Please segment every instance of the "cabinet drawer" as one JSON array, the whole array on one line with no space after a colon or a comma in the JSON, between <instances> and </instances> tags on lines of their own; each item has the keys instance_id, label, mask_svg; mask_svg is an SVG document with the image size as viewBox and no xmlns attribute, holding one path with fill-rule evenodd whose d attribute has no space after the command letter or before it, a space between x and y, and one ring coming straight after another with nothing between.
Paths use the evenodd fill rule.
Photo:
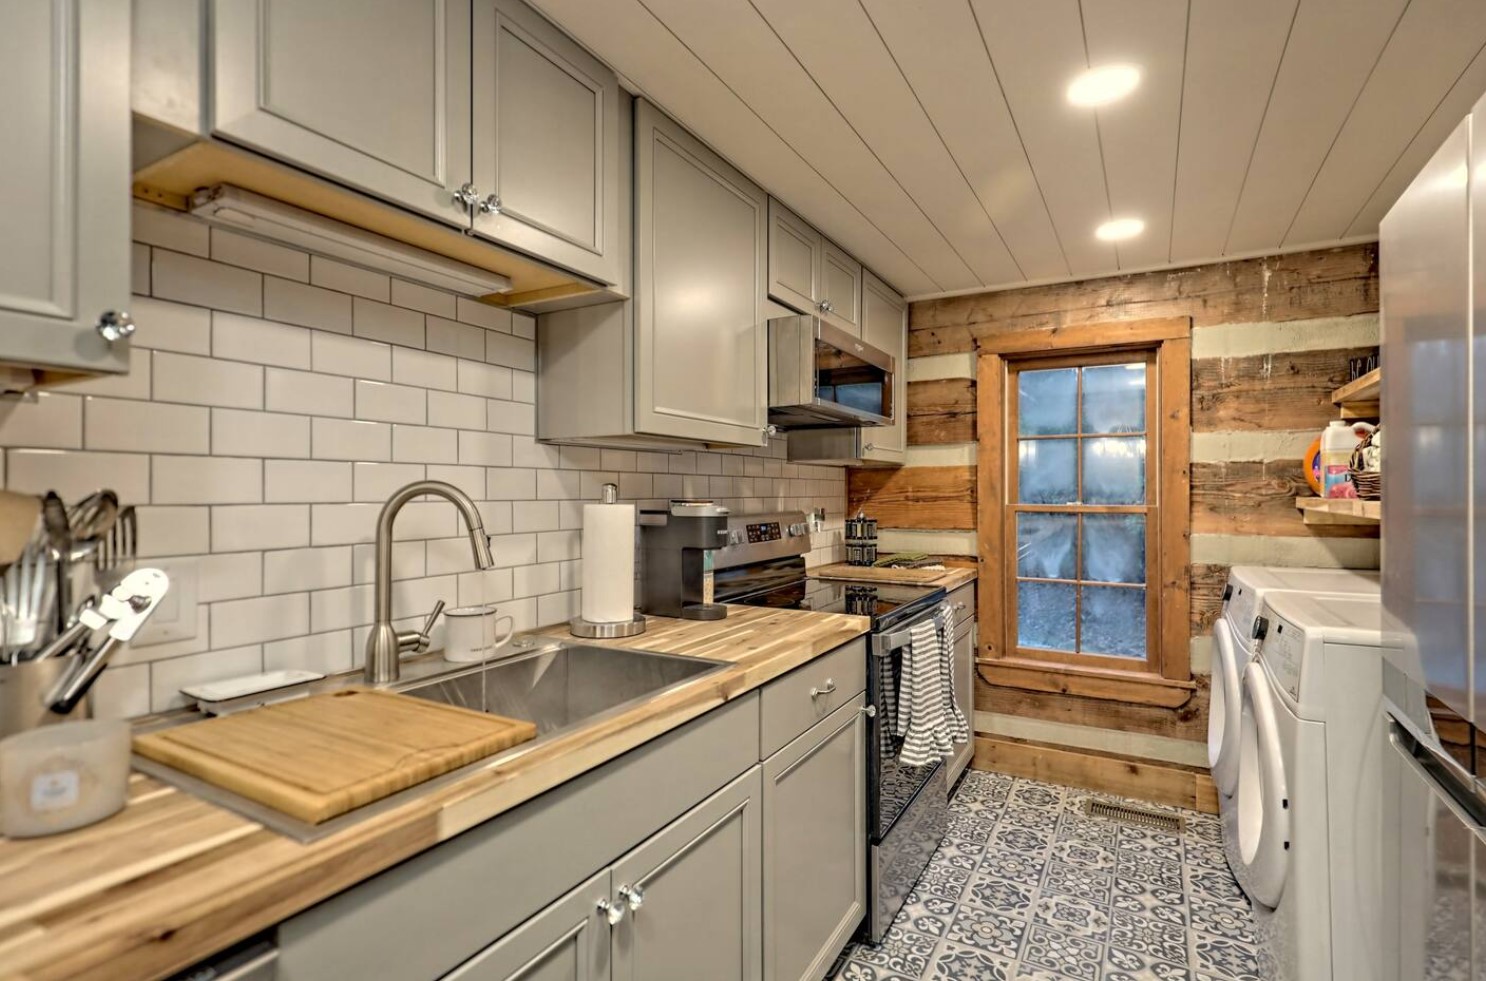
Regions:
<instances>
[{"instance_id":1,"label":"cabinet drawer","mask_svg":"<svg viewBox=\"0 0 1486 981\"><path fill-rule=\"evenodd\" d=\"M971 582L950 592L947 601L955 612L955 621L957 633L964 631L964 622L976 616L976 582Z\"/></svg>"},{"instance_id":2,"label":"cabinet drawer","mask_svg":"<svg viewBox=\"0 0 1486 981\"><path fill-rule=\"evenodd\" d=\"M866 638L858 638L768 684L761 691L761 760L768 757L866 689Z\"/></svg>"}]
</instances>

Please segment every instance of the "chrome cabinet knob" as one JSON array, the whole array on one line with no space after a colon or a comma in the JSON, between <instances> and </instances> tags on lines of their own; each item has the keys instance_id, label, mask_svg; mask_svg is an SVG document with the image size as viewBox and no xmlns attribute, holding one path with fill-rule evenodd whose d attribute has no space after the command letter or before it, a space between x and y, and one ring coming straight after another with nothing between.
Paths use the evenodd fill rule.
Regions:
<instances>
[{"instance_id":1,"label":"chrome cabinet knob","mask_svg":"<svg viewBox=\"0 0 1486 981\"><path fill-rule=\"evenodd\" d=\"M107 342L112 343L131 336L136 331L136 326L128 312L107 310L100 317L96 325L96 330Z\"/></svg>"},{"instance_id":2,"label":"chrome cabinet knob","mask_svg":"<svg viewBox=\"0 0 1486 981\"><path fill-rule=\"evenodd\" d=\"M630 912L637 912L642 908L644 901L644 890L639 886L624 885L619 888L618 893L620 900L627 904Z\"/></svg>"},{"instance_id":3,"label":"chrome cabinet knob","mask_svg":"<svg viewBox=\"0 0 1486 981\"><path fill-rule=\"evenodd\" d=\"M611 902L607 900L600 900L597 904L597 909L604 917L610 926L617 926L624 918L626 908L623 904Z\"/></svg>"},{"instance_id":4,"label":"chrome cabinet knob","mask_svg":"<svg viewBox=\"0 0 1486 981\"><path fill-rule=\"evenodd\" d=\"M874 443L868 442L863 445L863 452L873 452L876 448Z\"/></svg>"},{"instance_id":5,"label":"chrome cabinet knob","mask_svg":"<svg viewBox=\"0 0 1486 981\"><path fill-rule=\"evenodd\" d=\"M834 679L828 678L823 686L819 687L812 687L809 692L812 699L833 693L838 689Z\"/></svg>"},{"instance_id":6,"label":"chrome cabinet knob","mask_svg":"<svg viewBox=\"0 0 1486 981\"><path fill-rule=\"evenodd\" d=\"M478 211L483 214L490 214L492 215L501 213L501 200L498 194L493 193L478 202Z\"/></svg>"},{"instance_id":7,"label":"chrome cabinet knob","mask_svg":"<svg viewBox=\"0 0 1486 981\"><path fill-rule=\"evenodd\" d=\"M832 301L828 300L822 300L818 305L819 312L830 313L834 311L834 307Z\"/></svg>"},{"instance_id":8,"label":"chrome cabinet knob","mask_svg":"<svg viewBox=\"0 0 1486 981\"><path fill-rule=\"evenodd\" d=\"M468 211L474 209L480 204L480 196L477 187L470 182L466 182L452 193L453 201Z\"/></svg>"}]
</instances>

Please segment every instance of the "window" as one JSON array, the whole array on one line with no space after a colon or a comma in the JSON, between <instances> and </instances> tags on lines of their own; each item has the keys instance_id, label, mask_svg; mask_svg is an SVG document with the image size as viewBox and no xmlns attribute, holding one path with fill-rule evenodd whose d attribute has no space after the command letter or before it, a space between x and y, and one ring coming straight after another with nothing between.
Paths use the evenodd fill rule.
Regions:
<instances>
[{"instance_id":1,"label":"window","mask_svg":"<svg viewBox=\"0 0 1486 981\"><path fill-rule=\"evenodd\" d=\"M1190 325L1182 319L1023 332L982 339L978 385L980 495L982 670L996 684L1168 705L1182 704L1189 695L1187 570Z\"/></svg>"}]
</instances>

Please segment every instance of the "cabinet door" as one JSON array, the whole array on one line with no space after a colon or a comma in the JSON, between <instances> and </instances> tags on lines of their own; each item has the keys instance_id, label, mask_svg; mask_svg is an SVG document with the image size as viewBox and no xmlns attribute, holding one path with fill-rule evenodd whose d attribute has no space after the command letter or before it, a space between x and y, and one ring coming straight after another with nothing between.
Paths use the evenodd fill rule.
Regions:
<instances>
[{"instance_id":1,"label":"cabinet door","mask_svg":"<svg viewBox=\"0 0 1486 981\"><path fill-rule=\"evenodd\" d=\"M756 981L760 978L761 953L760 767L754 767L617 862L612 868L613 902L624 904L628 914L613 931L612 961L614 981Z\"/></svg>"},{"instance_id":2,"label":"cabinet door","mask_svg":"<svg viewBox=\"0 0 1486 981\"><path fill-rule=\"evenodd\" d=\"M621 282L621 265L629 259L621 237L620 137L622 93L615 74L520 0L475 0L473 47L473 182L483 196L473 224L477 233L611 285Z\"/></svg>"},{"instance_id":3,"label":"cabinet door","mask_svg":"<svg viewBox=\"0 0 1486 981\"><path fill-rule=\"evenodd\" d=\"M895 359L893 382L893 421L890 425L867 428L862 431L864 459L880 463L901 464L906 461L906 422L907 304L902 297L869 272L864 272L862 279L862 337L869 344L893 355Z\"/></svg>"},{"instance_id":4,"label":"cabinet door","mask_svg":"<svg viewBox=\"0 0 1486 981\"><path fill-rule=\"evenodd\" d=\"M635 430L644 434L750 446L764 446L767 406L766 242L768 221L767 196L754 184L649 103L636 100L636 137Z\"/></svg>"},{"instance_id":5,"label":"cabinet door","mask_svg":"<svg viewBox=\"0 0 1486 981\"><path fill-rule=\"evenodd\" d=\"M816 278L819 271L823 239L813 228L775 199L769 198L768 262L769 274L768 295L799 313L815 313L820 299Z\"/></svg>"},{"instance_id":6,"label":"cabinet door","mask_svg":"<svg viewBox=\"0 0 1486 981\"><path fill-rule=\"evenodd\" d=\"M445 976L448 981L604 981L610 977L610 953L611 931L602 905L608 901L611 887L609 870L605 869L510 933Z\"/></svg>"},{"instance_id":7,"label":"cabinet door","mask_svg":"<svg viewBox=\"0 0 1486 981\"><path fill-rule=\"evenodd\" d=\"M214 47L213 129L217 134L453 225L469 227L469 211L452 196L470 177L470 0L217 0L212 4Z\"/></svg>"},{"instance_id":8,"label":"cabinet door","mask_svg":"<svg viewBox=\"0 0 1486 981\"><path fill-rule=\"evenodd\" d=\"M820 254L820 270L817 277L819 284L820 314L824 319L858 337L862 336L861 309L863 268L857 260L830 242L824 241Z\"/></svg>"},{"instance_id":9,"label":"cabinet door","mask_svg":"<svg viewBox=\"0 0 1486 981\"><path fill-rule=\"evenodd\" d=\"M954 694L956 704L968 723L971 735L964 745L955 745L956 753L949 766L948 779L950 786L970 764L974 755L974 700L976 669L976 620L972 618L957 625L954 653Z\"/></svg>"},{"instance_id":10,"label":"cabinet door","mask_svg":"<svg viewBox=\"0 0 1486 981\"><path fill-rule=\"evenodd\" d=\"M0 127L9 142L0 183L0 211L5 215L5 235L0 240L0 361L42 368L114 372L128 370L128 341L109 342L96 330L105 311L124 312L129 298L130 32L129 6L105 0L53 0L6 4L0 17L0 46L10 97L0 101Z\"/></svg>"},{"instance_id":11,"label":"cabinet door","mask_svg":"<svg viewBox=\"0 0 1486 981\"><path fill-rule=\"evenodd\" d=\"M865 696L859 695L768 759L763 766L764 981L812 981L822 977L860 922L866 910L867 817L866 812L866 718L863 712Z\"/></svg>"}]
</instances>

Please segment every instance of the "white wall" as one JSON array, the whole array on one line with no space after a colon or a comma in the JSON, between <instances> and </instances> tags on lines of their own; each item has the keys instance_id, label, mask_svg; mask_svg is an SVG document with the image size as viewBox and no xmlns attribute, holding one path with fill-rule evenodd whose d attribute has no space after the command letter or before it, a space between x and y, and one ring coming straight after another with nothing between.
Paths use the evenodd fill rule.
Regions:
<instances>
[{"instance_id":1,"label":"white wall","mask_svg":"<svg viewBox=\"0 0 1486 981\"><path fill-rule=\"evenodd\" d=\"M622 499L658 506L670 497L713 497L737 511L826 507L830 530L817 536L811 563L840 560L845 488L843 469L787 464L783 438L762 449L668 454L549 446L534 442L534 319L205 226L188 217L137 205L134 220L134 317L138 325L129 375L60 386L30 402L0 402L5 487L27 493L56 488L69 502L103 485L139 508L141 556L166 567L195 568L199 613L194 639L135 646L121 653L97 685L98 714L135 715L181 703L181 685L281 668L339 671L358 666L371 614L372 544L379 505L397 486L425 477L453 482L478 501L499 568L475 574L456 511L443 502L410 504L399 518L393 605L401 624L416 625L439 598L452 605L495 600L523 629L564 621L577 610L582 502L599 498L603 483L618 483Z\"/></svg>"}]
</instances>

